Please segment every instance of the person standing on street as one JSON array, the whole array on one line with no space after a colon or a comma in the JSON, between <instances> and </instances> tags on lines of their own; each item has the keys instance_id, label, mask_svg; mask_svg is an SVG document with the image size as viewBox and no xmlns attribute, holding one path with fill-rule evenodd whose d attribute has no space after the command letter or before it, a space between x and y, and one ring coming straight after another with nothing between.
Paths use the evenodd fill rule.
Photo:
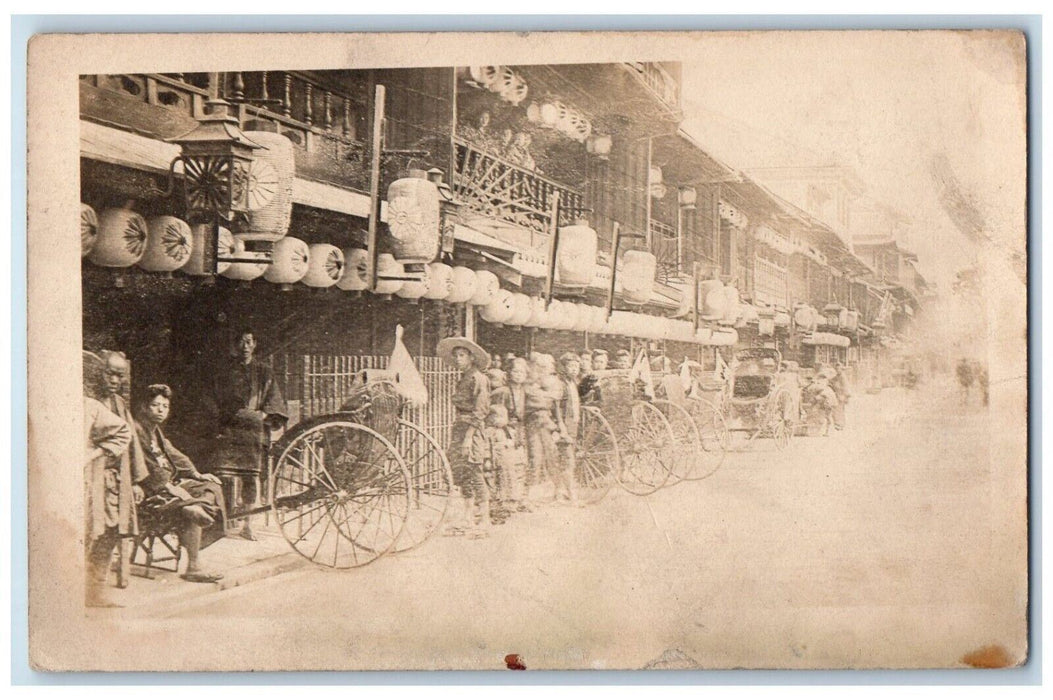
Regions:
<instances>
[{"instance_id":1,"label":"person standing on street","mask_svg":"<svg viewBox=\"0 0 1053 700\"><path fill-rule=\"evenodd\" d=\"M558 468L559 473L554 480L557 486L556 501L565 500L574 506L578 505L576 490L576 443L581 416L581 402L578 383L580 378L580 357L573 353L566 353L560 358L559 375L562 386L562 397L557 403L557 423L559 430L557 445L559 460ZM561 485L564 491L560 493Z\"/></svg>"},{"instance_id":2,"label":"person standing on street","mask_svg":"<svg viewBox=\"0 0 1053 700\"><path fill-rule=\"evenodd\" d=\"M830 381L830 387L837 398L837 403L833 411L833 422L836 430L843 430L846 424L846 410L848 401L851 394L843 363L837 363L836 368L832 370L833 375Z\"/></svg>"},{"instance_id":3,"label":"person standing on street","mask_svg":"<svg viewBox=\"0 0 1053 700\"><path fill-rule=\"evenodd\" d=\"M448 364L456 368L460 373L452 400L456 413L449 450L454 482L463 496L467 532L474 537L487 537L490 523L490 491L485 479L484 466L488 451L485 422L490 411L490 384L483 372L490 367L490 356L482 347L465 337L443 338L438 345L438 354Z\"/></svg>"},{"instance_id":4,"label":"person standing on street","mask_svg":"<svg viewBox=\"0 0 1053 700\"><path fill-rule=\"evenodd\" d=\"M506 501L510 509L519 512L529 512L531 509L524 499L526 470L525 405L526 382L528 377L528 366L526 360L517 357L507 364L507 386L491 389L491 406L500 405L504 407L507 418L507 431L511 447L507 450L507 472L502 476L500 472L498 482L501 498Z\"/></svg>"},{"instance_id":5,"label":"person standing on street","mask_svg":"<svg viewBox=\"0 0 1053 700\"><path fill-rule=\"evenodd\" d=\"M551 476L557 471L559 458L554 435L559 430L556 420L556 403L561 397L562 386L555 374L555 364L551 355L536 352L531 354L531 378L525 392L526 424L526 436L528 456L528 468L525 497L529 500L534 487L539 486L545 476Z\"/></svg>"}]
</instances>

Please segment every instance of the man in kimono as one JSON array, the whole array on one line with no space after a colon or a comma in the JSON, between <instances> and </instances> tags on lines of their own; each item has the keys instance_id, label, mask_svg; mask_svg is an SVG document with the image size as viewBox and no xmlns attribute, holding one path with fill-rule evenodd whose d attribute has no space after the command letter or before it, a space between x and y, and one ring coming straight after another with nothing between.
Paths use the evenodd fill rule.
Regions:
<instances>
[{"instance_id":1,"label":"man in kimono","mask_svg":"<svg viewBox=\"0 0 1053 700\"><path fill-rule=\"evenodd\" d=\"M84 511L86 519L85 539L86 561L86 605L90 607L118 607L105 593L106 582L114 549L119 544L123 531L127 532L134 523L131 511L121 509L121 489L130 490L131 486L127 480L122 480L122 471L127 471L127 464L123 459L132 440L132 430L128 424L98 401L89 397L83 397L83 419L85 452L84 475L85 496Z\"/></svg>"},{"instance_id":2,"label":"man in kimono","mask_svg":"<svg viewBox=\"0 0 1053 700\"><path fill-rule=\"evenodd\" d=\"M257 505L261 480L266 479L267 453L272 431L282 428L288 420L288 408L270 366L255 359L257 341L254 331L246 329L240 332L236 338L231 358L218 369L213 378L211 397L212 418L219 431L209 471L241 475L242 493L231 493L230 505L233 509L240 502L248 506ZM251 518L246 518L240 535L243 539L255 541Z\"/></svg>"}]
</instances>

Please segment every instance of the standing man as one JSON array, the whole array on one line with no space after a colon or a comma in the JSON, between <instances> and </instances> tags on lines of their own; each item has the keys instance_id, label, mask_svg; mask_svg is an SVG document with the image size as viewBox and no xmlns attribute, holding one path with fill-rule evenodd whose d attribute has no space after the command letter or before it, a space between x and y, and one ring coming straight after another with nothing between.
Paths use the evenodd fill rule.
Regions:
<instances>
[{"instance_id":1,"label":"standing man","mask_svg":"<svg viewBox=\"0 0 1053 700\"><path fill-rule=\"evenodd\" d=\"M488 449L485 431L485 422L490 410L490 392L489 381L483 373L490 366L490 356L484 349L466 337L451 337L440 340L437 351L441 358L460 372L452 401L456 411L449 449L450 460L455 484L460 490L465 502L465 514L471 537L485 537L490 523L490 495L484 472L484 463Z\"/></svg>"},{"instance_id":2,"label":"standing man","mask_svg":"<svg viewBox=\"0 0 1053 700\"><path fill-rule=\"evenodd\" d=\"M851 393L848 385L848 381L843 363L838 362L832 376L830 382L830 386L838 400L833 412L833 419L835 430L841 430L845 427L846 419L846 408Z\"/></svg>"},{"instance_id":3,"label":"standing man","mask_svg":"<svg viewBox=\"0 0 1053 700\"><path fill-rule=\"evenodd\" d=\"M219 431L216 448L210 461L210 472L241 476L241 493L231 492L227 501L232 511L239 504L256 505L260 496L261 479L269 477L265 471L271 432L283 428L288 419L288 409L280 388L270 367L256 359L257 338L253 330L245 328L234 339L231 356L214 374L211 396L214 425ZM240 534L242 538L253 541L257 539L252 529L252 518L247 517Z\"/></svg>"},{"instance_id":4,"label":"standing man","mask_svg":"<svg viewBox=\"0 0 1053 700\"><path fill-rule=\"evenodd\" d=\"M630 351L625 349L620 349L615 354L614 369L631 369L632 365L632 359Z\"/></svg>"},{"instance_id":5,"label":"standing man","mask_svg":"<svg viewBox=\"0 0 1053 700\"><path fill-rule=\"evenodd\" d=\"M560 478L554 479L557 488L556 501L564 498L572 505L578 505L576 491L576 459L575 448L581 416L581 400L579 394L579 383L581 366L579 356L573 353L566 353L560 358L559 377L563 387L562 396L557 403L557 422L559 429L557 444L559 459ZM565 494L558 493L561 484L565 489Z\"/></svg>"},{"instance_id":6,"label":"standing man","mask_svg":"<svg viewBox=\"0 0 1053 700\"><path fill-rule=\"evenodd\" d=\"M83 421L85 444L84 484L85 488L84 514L86 519L85 539L86 559L86 606L91 607L120 607L105 594L106 583L113 551L134 522L127 510L122 512L122 489L131 491L130 483L122 478L122 471L126 471L125 455L132 440L132 429L126 422L95 399L83 397Z\"/></svg>"},{"instance_id":7,"label":"standing man","mask_svg":"<svg viewBox=\"0 0 1053 700\"><path fill-rule=\"evenodd\" d=\"M512 445L509 455L508 464L509 470L503 482L499 478L499 488L504 485L502 497L518 512L526 512L533 510L523 498L526 472L525 404L528 369L526 360L516 357L507 367L507 386L491 389L491 405L503 405L508 417L507 427Z\"/></svg>"}]
</instances>

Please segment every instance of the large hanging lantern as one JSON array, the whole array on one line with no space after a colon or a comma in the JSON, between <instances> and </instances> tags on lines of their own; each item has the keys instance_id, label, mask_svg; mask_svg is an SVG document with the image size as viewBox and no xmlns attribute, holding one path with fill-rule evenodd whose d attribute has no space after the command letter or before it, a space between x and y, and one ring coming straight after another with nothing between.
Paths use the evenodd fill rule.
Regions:
<instances>
[{"instance_id":1,"label":"large hanging lantern","mask_svg":"<svg viewBox=\"0 0 1053 700\"><path fill-rule=\"evenodd\" d=\"M403 264L395 260L394 256L389 253L378 254L377 263L377 280L376 287L372 290L374 294L384 297L389 297L400 290L404 282L396 279L382 279L386 277L402 277L406 275Z\"/></svg>"},{"instance_id":2,"label":"large hanging lantern","mask_svg":"<svg viewBox=\"0 0 1053 700\"><path fill-rule=\"evenodd\" d=\"M858 329L860 313L858 311L850 310L846 310L845 321L843 327L844 330L851 332L856 332Z\"/></svg>"},{"instance_id":3,"label":"large hanging lantern","mask_svg":"<svg viewBox=\"0 0 1053 700\"><path fill-rule=\"evenodd\" d=\"M726 315L727 303L723 283L719 280L704 280L699 284L700 308L700 314L703 319L709 321L715 321L721 319Z\"/></svg>"},{"instance_id":4,"label":"large hanging lantern","mask_svg":"<svg viewBox=\"0 0 1053 700\"><path fill-rule=\"evenodd\" d=\"M365 249L359 248L343 248L344 265L341 276L336 283L337 287L345 291L354 291L359 292L367 290L369 285L368 275L369 255Z\"/></svg>"},{"instance_id":5,"label":"large hanging lantern","mask_svg":"<svg viewBox=\"0 0 1053 700\"><path fill-rule=\"evenodd\" d=\"M142 269L154 272L172 272L180 268L190 260L193 242L193 236L190 226L184 221L172 216L156 216L147 221L148 234L145 251L138 264Z\"/></svg>"},{"instance_id":6,"label":"large hanging lantern","mask_svg":"<svg viewBox=\"0 0 1053 700\"><path fill-rule=\"evenodd\" d=\"M541 123L544 126L550 128L556 128L566 117L568 109L563 103L556 101L542 104L540 109Z\"/></svg>"},{"instance_id":7,"label":"large hanging lantern","mask_svg":"<svg viewBox=\"0 0 1053 700\"><path fill-rule=\"evenodd\" d=\"M654 186L663 182L663 173L662 168L656 165L651 165L649 173L649 185Z\"/></svg>"},{"instance_id":8,"label":"large hanging lantern","mask_svg":"<svg viewBox=\"0 0 1053 700\"><path fill-rule=\"evenodd\" d=\"M500 76L502 71L502 66L496 65L484 65L482 66L474 66L470 67L469 72L470 78L476 83L484 87L488 87L494 83Z\"/></svg>"},{"instance_id":9,"label":"large hanging lantern","mask_svg":"<svg viewBox=\"0 0 1053 700\"><path fill-rule=\"evenodd\" d=\"M469 268L462 266L455 266L452 271L452 281L450 293L445 300L451 303L465 303L469 301L475 293L476 287L476 273Z\"/></svg>"},{"instance_id":10,"label":"large hanging lantern","mask_svg":"<svg viewBox=\"0 0 1053 700\"><path fill-rule=\"evenodd\" d=\"M810 332L815 331L818 325L819 319L819 313L811 306L802 304L794 308L794 321L799 329L803 331Z\"/></svg>"},{"instance_id":11,"label":"large hanging lantern","mask_svg":"<svg viewBox=\"0 0 1053 700\"><path fill-rule=\"evenodd\" d=\"M618 274L624 301L630 304L643 304L649 302L652 295L657 265L656 257L649 252L637 250L627 250L623 255L621 268Z\"/></svg>"},{"instance_id":12,"label":"large hanging lantern","mask_svg":"<svg viewBox=\"0 0 1053 700\"><path fill-rule=\"evenodd\" d=\"M612 138L610 135L593 133L585 140L586 152L602 159L608 158L612 148Z\"/></svg>"},{"instance_id":13,"label":"large hanging lantern","mask_svg":"<svg viewBox=\"0 0 1053 700\"><path fill-rule=\"evenodd\" d=\"M545 300L539 297L530 297L531 312L527 320L523 325L531 327L542 327L542 323L545 319L548 312L545 307Z\"/></svg>"},{"instance_id":14,"label":"large hanging lantern","mask_svg":"<svg viewBox=\"0 0 1053 700\"><path fill-rule=\"evenodd\" d=\"M697 199L697 192L694 187L686 186L678 189L678 204L685 210L695 210Z\"/></svg>"},{"instance_id":15,"label":"large hanging lantern","mask_svg":"<svg viewBox=\"0 0 1053 700\"><path fill-rule=\"evenodd\" d=\"M136 264L145 254L148 231L147 223L141 215L128 209L114 208L102 211L98 217L98 233L94 246L89 255L89 259L92 263L105 267L123 268Z\"/></svg>"},{"instance_id":16,"label":"large hanging lantern","mask_svg":"<svg viewBox=\"0 0 1053 700\"><path fill-rule=\"evenodd\" d=\"M756 306L749 304L741 304L739 316L736 322L736 326L740 327L759 322L759 312Z\"/></svg>"},{"instance_id":17,"label":"large hanging lantern","mask_svg":"<svg viewBox=\"0 0 1053 700\"><path fill-rule=\"evenodd\" d=\"M584 223L580 222L574 225L559 228L556 275L560 284L572 287L586 287L590 285L595 274L596 260L598 247L596 231Z\"/></svg>"},{"instance_id":18,"label":"large hanging lantern","mask_svg":"<svg viewBox=\"0 0 1053 700\"><path fill-rule=\"evenodd\" d=\"M396 180L388 187L386 212L387 224L386 247L391 250L395 259L405 264L419 264L431 262L439 256L441 241L440 216L440 194L436 184L427 179L423 172L420 177L407 177Z\"/></svg>"},{"instance_id":19,"label":"large hanging lantern","mask_svg":"<svg viewBox=\"0 0 1053 700\"><path fill-rule=\"evenodd\" d=\"M469 304L477 306L485 306L495 299L500 287L499 280L495 274L487 270L481 270L475 272L476 283L474 292L468 301Z\"/></svg>"},{"instance_id":20,"label":"large hanging lantern","mask_svg":"<svg viewBox=\"0 0 1053 700\"><path fill-rule=\"evenodd\" d=\"M264 274L264 278L269 282L281 285L290 285L301 281L308 272L310 260L310 251L308 245L300 239L292 237L285 237L275 243L272 253L272 262Z\"/></svg>"},{"instance_id":21,"label":"large hanging lantern","mask_svg":"<svg viewBox=\"0 0 1053 700\"><path fill-rule=\"evenodd\" d=\"M566 322L567 318L567 309L565 308L565 303L555 299L549 301L548 310L543 313L540 324L542 328L553 330L561 329Z\"/></svg>"},{"instance_id":22,"label":"large hanging lantern","mask_svg":"<svg viewBox=\"0 0 1053 700\"><path fill-rule=\"evenodd\" d=\"M335 246L323 243L309 245L309 257L308 270L302 281L305 285L316 288L328 288L333 286L342 278L345 262L343 252Z\"/></svg>"},{"instance_id":23,"label":"large hanging lantern","mask_svg":"<svg viewBox=\"0 0 1053 700\"><path fill-rule=\"evenodd\" d=\"M720 320L721 324L734 325L738 320L742 312L739 293L737 288L729 285L724 287L725 301L726 305L724 318Z\"/></svg>"},{"instance_id":24,"label":"large hanging lantern","mask_svg":"<svg viewBox=\"0 0 1053 700\"><path fill-rule=\"evenodd\" d=\"M513 312L506 323L513 326L523 326L529 321L533 309L532 305L531 298L525 294L516 292L512 296L512 302Z\"/></svg>"},{"instance_id":25,"label":"large hanging lantern","mask_svg":"<svg viewBox=\"0 0 1053 700\"><path fill-rule=\"evenodd\" d=\"M87 257L94 246L98 232L98 217L94 209L87 204L81 203L81 240L82 258Z\"/></svg>"},{"instance_id":26,"label":"large hanging lantern","mask_svg":"<svg viewBox=\"0 0 1053 700\"><path fill-rule=\"evenodd\" d=\"M212 229L212 223L196 224L191 227L191 248L188 261L180 269L181 273L197 276L208 276L213 274L213 270L205 264L207 257L205 247L211 239ZM237 252L236 239L228 228L220 227L218 237L218 258L235 258ZM231 262L219 262L215 271L220 274L225 273L231 266ZM263 269L259 270L257 277L263 274Z\"/></svg>"},{"instance_id":27,"label":"large hanging lantern","mask_svg":"<svg viewBox=\"0 0 1053 700\"><path fill-rule=\"evenodd\" d=\"M580 320L581 314L579 305L573 302L562 302L561 307L563 314L558 327L561 330L575 330Z\"/></svg>"},{"instance_id":28,"label":"large hanging lantern","mask_svg":"<svg viewBox=\"0 0 1053 700\"><path fill-rule=\"evenodd\" d=\"M236 214L248 212L253 183L248 177L254 154L262 148L242 132L232 105L222 100L209 100L205 107L205 114L196 127L186 134L167 141L180 146L181 152L178 158L183 164L185 198L188 219L203 215L209 217L217 216L229 220Z\"/></svg>"},{"instance_id":29,"label":"large hanging lantern","mask_svg":"<svg viewBox=\"0 0 1053 700\"><path fill-rule=\"evenodd\" d=\"M493 300L488 304L479 308L480 316L486 321L490 323L502 324L508 322L511 318L515 311L513 294L510 290L500 289Z\"/></svg>"},{"instance_id":30,"label":"large hanging lantern","mask_svg":"<svg viewBox=\"0 0 1053 700\"><path fill-rule=\"evenodd\" d=\"M239 281L250 281L262 277L269 268L271 260L266 253L246 251L245 241L234 238L230 231L220 228L220 255L223 256L225 249L231 258L245 259L258 258L260 263L243 262L227 263L219 263L218 272L226 278ZM225 248L224 241L224 231L231 242L231 248ZM211 232L211 225L204 225L203 227ZM210 274L210 270L199 274ZM184 272L188 268L184 267Z\"/></svg>"},{"instance_id":31,"label":"large hanging lantern","mask_svg":"<svg viewBox=\"0 0 1053 700\"><path fill-rule=\"evenodd\" d=\"M444 263L436 262L427 264L427 271L429 279L429 287L427 291L424 295L425 298L435 300L446 300L452 291L453 283L453 268Z\"/></svg>"},{"instance_id":32,"label":"large hanging lantern","mask_svg":"<svg viewBox=\"0 0 1053 700\"><path fill-rule=\"evenodd\" d=\"M295 174L294 148L290 139L281 134L270 131L248 131L245 136L263 147L246 167L247 207L247 222L244 228L236 234L238 238L248 241L277 241L288 233L292 215L292 193Z\"/></svg>"},{"instance_id":33,"label":"large hanging lantern","mask_svg":"<svg viewBox=\"0 0 1053 700\"><path fill-rule=\"evenodd\" d=\"M791 320L789 313L782 311L776 311L774 315L774 325L778 328L785 328L790 326Z\"/></svg>"},{"instance_id":34,"label":"large hanging lantern","mask_svg":"<svg viewBox=\"0 0 1053 700\"><path fill-rule=\"evenodd\" d=\"M401 288L396 293L397 296L404 299L415 301L425 296L429 291L431 282L428 267L425 266L422 272L418 275L408 274L407 277L419 277L419 279L404 281Z\"/></svg>"}]
</instances>

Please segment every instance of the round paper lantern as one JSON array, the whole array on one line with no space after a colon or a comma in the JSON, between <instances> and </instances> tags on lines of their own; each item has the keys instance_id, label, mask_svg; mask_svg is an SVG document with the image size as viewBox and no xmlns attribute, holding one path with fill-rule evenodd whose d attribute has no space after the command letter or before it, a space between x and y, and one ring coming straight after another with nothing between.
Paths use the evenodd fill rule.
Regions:
<instances>
[{"instance_id":1,"label":"round paper lantern","mask_svg":"<svg viewBox=\"0 0 1053 700\"><path fill-rule=\"evenodd\" d=\"M554 128L566 117L567 109L561 102L544 103L540 109L541 122L545 127Z\"/></svg>"},{"instance_id":2,"label":"round paper lantern","mask_svg":"<svg viewBox=\"0 0 1053 700\"><path fill-rule=\"evenodd\" d=\"M265 148L256 151L246 170L245 183L248 203L247 224L244 230L237 233L237 237L246 240L276 241L284 237L288 232L292 214L292 189L295 176L294 148L290 138L273 131L245 131L246 137Z\"/></svg>"},{"instance_id":3,"label":"round paper lantern","mask_svg":"<svg viewBox=\"0 0 1053 700\"><path fill-rule=\"evenodd\" d=\"M621 288L624 301L631 304L643 304L650 301L652 293L657 265L656 257L652 254L645 251L635 250L627 250L623 255L621 268L618 277L621 282Z\"/></svg>"},{"instance_id":4,"label":"round paper lantern","mask_svg":"<svg viewBox=\"0 0 1053 700\"><path fill-rule=\"evenodd\" d=\"M475 271L476 283L475 291L467 303L477 306L485 306L494 300L500 288L499 280L495 274L486 270Z\"/></svg>"},{"instance_id":5,"label":"round paper lantern","mask_svg":"<svg viewBox=\"0 0 1053 700\"><path fill-rule=\"evenodd\" d=\"M390 280L380 279L383 277L401 277L405 276L404 266L400 263L396 261L393 255L389 253L383 253L378 256L377 263L377 267L378 279L373 293L382 296L389 296L399 291L404 283L402 280Z\"/></svg>"},{"instance_id":6,"label":"round paper lantern","mask_svg":"<svg viewBox=\"0 0 1053 700\"><path fill-rule=\"evenodd\" d=\"M663 173L662 168L656 165L652 165L649 173L650 177L649 184L653 186L659 184L663 182Z\"/></svg>"},{"instance_id":7,"label":"round paper lantern","mask_svg":"<svg viewBox=\"0 0 1053 700\"><path fill-rule=\"evenodd\" d=\"M533 102L527 107L526 114L527 118L530 123L538 124L542 122L541 107L537 102Z\"/></svg>"},{"instance_id":8,"label":"round paper lantern","mask_svg":"<svg viewBox=\"0 0 1053 700\"><path fill-rule=\"evenodd\" d=\"M292 237L285 237L275 243L272 252L272 261L263 276L270 283L285 285L293 284L303 279L308 272L310 259L310 251L308 245L300 239Z\"/></svg>"},{"instance_id":9,"label":"round paper lantern","mask_svg":"<svg viewBox=\"0 0 1053 700\"><path fill-rule=\"evenodd\" d=\"M147 221L148 233L146 249L138 265L143 269L155 272L171 272L180 268L190 260L193 243L193 236L190 226L184 221L172 216L156 216Z\"/></svg>"},{"instance_id":10,"label":"round paper lantern","mask_svg":"<svg viewBox=\"0 0 1053 700\"><path fill-rule=\"evenodd\" d=\"M531 297L530 300L531 311L529 316L524 325L531 327L542 327L542 322L546 321L547 313L544 300L539 297Z\"/></svg>"},{"instance_id":11,"label":"round paper lantern","mask_svg":"<svg viewBox=\"0 0 1053 700\"><path fill-rule=\"evenodd\" d=\"M590 285L595 273L597 250L597 232L586 224L576 224L571 226L561 227L559 231L559 245L556 274L560 284L575 287L586 287Z\"/></svg>"},{"instance_id":12,"label":"round paper lantern","mask_svg":"<svg viewBox=\"0 0 1053 700\"><path fill-rule=\"evenodd\" d=\"M452 281L450 293L445 300L451 303L464 303L469 301L474 295L476 288L476 276L475 272L468 268L463 266L455 266L452 271Z\"/></svg>"},{"instance_id":13,"label":"round paper lantern","mask_svg":"<svg viewBox=\"0 0 1053 700\"><path fill-rule=\"evenodd\" d=\"M713 321L724 317L727 305L725 296L723 283L719 280L704 280L699 284L700 307L700 314L703 319Z\"/></svg>"},{"instance_id":14,"label":"round paper lantern","mask_svg":"<svg viewBox=\"0 0 1053 700\"><path fill-rule=\"evenodd\" d=\"M368 287L368 277L369 253L363 248L344 248L343 252L344 262L342 274L336 283L337 288L347 291L365 291Z\"/></svg>"},{"instance_id":15,"label":"round paper lantern","mask_svg":"<svg viewBox=\"0 0 1053 700\"><path fill-rule=\"evenodd\" d=\"M858 311L847 311L846 321L845 319L844 329L851 332L855 332L858 328L859 320L860 315Z\"/></svg>"},{"instance_id":16,"label":"round paper lantern","mask_svg":"<svg viewBox=\"0 0 1053 700\"><path fill-rule=\"evenodd\" d=\"M758 326L758 335L774 335L775 326L774 317L763 317L759 319Z\"/></svg>"},{"instance_id":17,"label":"round paper lantern","mask_svg":"<svg viewBox=\"0 0 1053 700\"><path fill-rule=\"evenodd\" d=\"M220 274L226 278L241 281L251 281L264 275L268 269L270 263L264 253L246 251L245 242L230 235L232 246L229 251L230 256L243 259L254 258L260 258L261 263L221 263ZM223 241L222 233L226 230L221 229L220 241L222 247Z\"/></svg>"},{"instance_id":18,"label":"round paper lantern","mask_svg":"<svg viewBox=\"0 0 1053 700\"><path fill-rule=\"evenodd\" d=\"M92 263L105 267L123 268L133 265L139 261L145 253L148 230L146 222L141 215L128 209L114 208L105 210L98 215L98 233L93 247L88 257Z\"/></svg>"},{"instance_id":19,"label":"round paper lantern","mask_svg":"<svg viewBox=\"0 0 1053 700\"><path fill-rule=\"evenodd\" d=\"M730 325L735 324L740 316L741 312L739 293L736 287L730 286L724 286L724 292L726 304L725 315L721 322Z\"/></svg>"},{"instance_id":20,"label":"round paper lantern","mask_svg":"<svg viewBox=\"0 0 1053 700\"><path fill-rule=\"evenodd\" d=\"M512 300L511 300L513 311L506 323L513 326L523 326L529 320L532 309L531 298L523 293L512 293Z\"/></svg>"},{"instance_id":21,"label":"round paper lantern","mask_svg":"<svg viewBox=\"0 0 1053 700\"><path fill-rule=\"evenodd\" d=\"M94 209L87 204L81 203L81 232L82 258L88 256L94 246L98 232L98 217Z\"/></svg>"},{"instance_id":22,"label":"round paper lantern","mask_svg":"<svg viewBox=\"0 0 1053 700\"><path fill-rule=\"evenodd\" d=\"M486 321L492 323L506 323L511 319L515 311L514 300L514 294L508 290L501 289L490 303L479 308L480 316Z\"/></svg>"},{"instance_id":23,"label":"round paper lantern","mask_svg":"<svg viewBox=\"0 0 1053 700\"><path fill-rule=\"evenodd\" d=\"M695 333L695 341L701 344L707 345L711 344L712 334L712 330L707 327L700 327Z\"/></svg>"},{"instance_id":24,"label":"round paper lantern","mask_svg":"<svg viewBox=\"0 0 1053 700\"><path fill-rule=\"evenodd\" d=\"M607 324L606 311L605 307L590 306L590 318L589 331L595 333L603 333Z\"/></svg>"},{"instance_id":25,"label":"round paper lantern","mask_svg":"<svg viewBox=\"0 0 1053 700\"><path fill-rule=\"evenodd\" d=\"M819 314L814 308L808 305L798 305L794 311L794 320L796 324L801 330L808 331L814 331L817 327L819 319Z\"/></svg>"},{"instance_id":26,"label":"round paper lantern","mask_svg":"<svg viewBox=\"0 0 1053 700\"><path fill-rule=\"evenodd\" d=\"M438 257L441 243L439 191L437 185L424 177L408 177L395 180L388 188L386 209L387 233L384 238L395 259L403 263L429 263Z\"/></svg>"},{"instance_id":27,"label":"round paper lantern","mask_svg":"<svg viewBox=\"0 0 1053 700\"><path fill-rule=\"evenodd\" d=\"M196 224L191 227L191 248L188 261L180 269L181 273L197 276L213 275L213 270L204 268L206 236L212 228L212 224ZM220 226L218 237L218 258L234 258L237 251L237 241L231 232L226 228ZM215 273L222 274L230 268L231 262L218 262Z\"/></svg>"},{"instance_id":28,"label":"round paper lantern","mask_svg":"<svg viewBox=\"0 0 1053 700\"><path fill-rule=\"evenodd\" d=\"M738 323L742 325L753 323L757 323L759 320L759 311L753 304L742 304L740 307L740 313Z\"/></svg>"},{"instance_id":29,"label":"round paper lantern","mask_svg":"<svg viewBox=\"0 0 1053 700\"><path fill-rule=\"evenodd\" d=\"M428 293L430 286L430 278L427 265L420 276L419 281L404 281L402 286L395 294L401 298L415 300L419 299ZM406 276L415 276L409 274Z\"/></svg>"},{"instance_id":30,"label":"round paper lantern","mask_svg":"<svg viewBox=\"0 0 1053 700\"><path fill-rule=\"evenodd\" d=\"M562 330L581 330L577 328L581 315L579 305L573 302L561 302L561 308L563 313L558 328Z\"/></svg>"},{"instance_id":31,"label":"round paper lantern","mask_svg":"<svg viewBox=\"0 0 1053 700\"><path fill-rule=\"evenodd\" d=\"M423 296L428 299L439 300L447 299L452 290L453 282L453 268L446 264L439 262L434 262L427 265L429 281L429 288Z\"/></svg>"},{"instance_id":32,"label":"round paper lantern","mask_svg":"<svg viewBox=\"0 0 1053 700\"><path fill-rule=\"evenodd\" d=\"M790 325L791 321L790 315L786 312L781 312L777 311L774 315L774 325L777 327L787 327Z\"/></svg>"},{"instance_id":33,"label":"round paper lantern","mask_svg":"<svg viewBox=\"0 0 1053 700\"><path fill-rule=\"evenodd\" d=\"M307 286L318 288L328 288L333 286L343 277L344 265L344 256L342 251L335 246L323 243L310 245L308 270L302 281Z\"/></svg>"},{"instance_id":34,"label":"round paper lantern","mask_svg":"<svg viewBox=\"0 0 1053 700\"><path fill-rule=\"evenodd\" d=\"M495 65L485 65L483 66L472 66L469 70L469 74L472 80L481 86L488 87L500 77L503 66Z\"/></svg>"}]
</instances>

